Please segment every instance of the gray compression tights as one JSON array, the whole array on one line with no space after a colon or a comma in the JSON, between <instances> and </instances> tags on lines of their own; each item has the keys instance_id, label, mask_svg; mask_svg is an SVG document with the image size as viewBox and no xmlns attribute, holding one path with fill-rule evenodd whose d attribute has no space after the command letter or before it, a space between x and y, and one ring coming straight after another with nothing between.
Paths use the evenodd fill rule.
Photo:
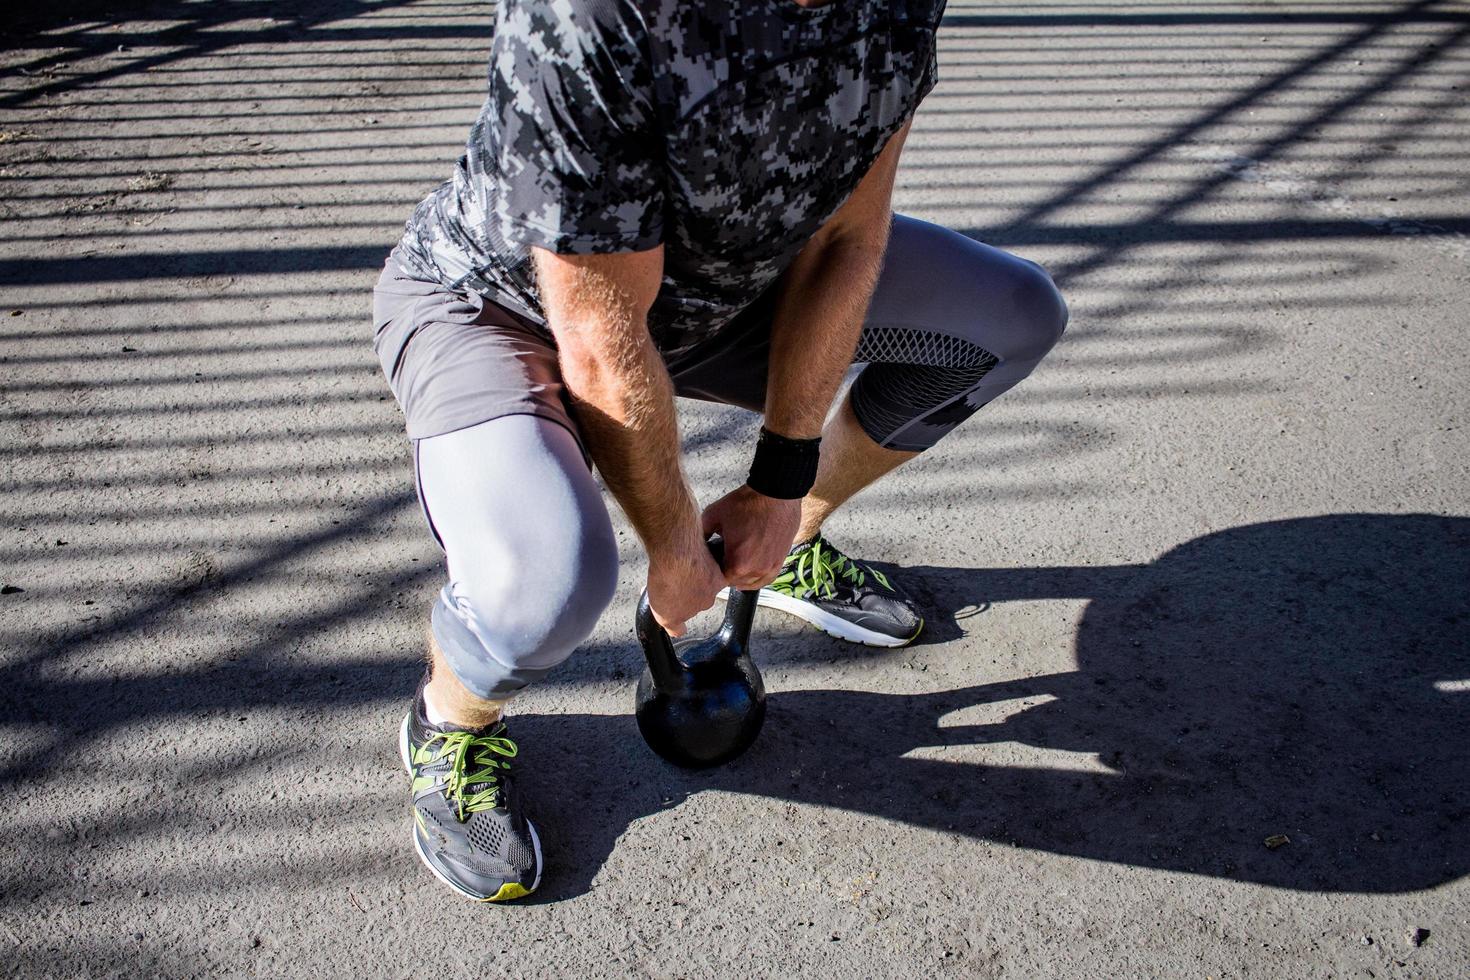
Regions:
<instances>
[{"instance_id":1,"label":"gray compression tights","mask_svg":"<svg viewBox=\"0 0 1470 980\"><path fill-rule=\"evenodd\" d=\"M417 442L415 456L420 497L428 520L446 554L448 579L433 607L430 628L453 673L470 692L484 699L503 699L558 665L589 635L614 594L618 571L618 547L600 491L572 434L560 424L534 416L516 414Z\"/></svg>"},{"instance_id":2,"label":"gray compression tights","mask_svg":"<svg viewBox=\"0 0 1470 980\"><path fill-rule=\"evenodd\" d=\"M574 435L554 420L515 414L416 442L418 489L429 521L446 554L449 578L432 611L432 632L452 671L471 693L486 699L504 699L561 663L590 633L614 594L619 555L606 508ZM882 445L909 450L927 449L971 413L1027 376L1062 334L1067 310L1047 275L1036 265L932 225L903 218L895 222L894 235L857 353L866 365L850 389L854 412L866 432ZM734 404L760 404L758 391L718 392Z\"/></svg>"}]
</instances>

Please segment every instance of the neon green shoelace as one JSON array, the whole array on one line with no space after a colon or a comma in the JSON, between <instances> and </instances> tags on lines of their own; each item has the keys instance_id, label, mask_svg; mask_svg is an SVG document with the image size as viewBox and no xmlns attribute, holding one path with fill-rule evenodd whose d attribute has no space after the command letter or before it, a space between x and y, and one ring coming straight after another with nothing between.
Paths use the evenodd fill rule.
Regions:
<instances>
[{"instance_id":1,"label":"neon green shoelace","mask_svg":"<svg viewBox=\"0 0 1470 980\"><path fill-rule=\"evenodd\" d=\"M457 817L462 823L474 812L494 808L498 803L500 770L509 769L509 763L503 760L514 758L518 751L515 742L505 736L475 735L469 731L434 732L430 740L439 739L445 743L432 755L435 760L450 757L450 769L444 780L445 796L455 803Z\"/></svg>"},{"instance_id":2,"label":"neon green shoelace","mask_svg":"<svg viewBox=\"0 0 1470 980\"><path fill-rule=\"evenodd\" d=\"M864 586L868 572L887 590L892 588L883 574L874 569L867 568L833 548L819 537L811 545L796 556L795 566L789 573L794 583L825 599L835 598L839 581L844 581L857 588Z\"/></svg>"}]
</instances>

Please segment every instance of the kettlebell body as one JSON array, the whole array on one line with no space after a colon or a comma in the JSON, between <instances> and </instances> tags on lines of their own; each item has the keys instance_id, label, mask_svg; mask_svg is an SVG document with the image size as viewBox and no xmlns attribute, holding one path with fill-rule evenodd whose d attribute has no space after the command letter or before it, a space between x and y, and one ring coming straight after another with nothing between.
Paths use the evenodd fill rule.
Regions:
<instances>
[{"instance_id":1,"label":"kettlebell body","mask_svg":"<svg viewBox=\"0 0 1470 980\"><path fill-rule=\"evenodd\" d=\"M699 768L714 766L735 758L754 742L764 721L766 696L761 676L749 654L748 641L756 603L756 592L731 592L723 625L714 635L703 639L687 639L675 644L653 617L646 592L640 598L637 616L637 635L643 647L647 664L636 689L636 719L643 738L660 756L680 766Z\"/></svg>"}]
</instances>

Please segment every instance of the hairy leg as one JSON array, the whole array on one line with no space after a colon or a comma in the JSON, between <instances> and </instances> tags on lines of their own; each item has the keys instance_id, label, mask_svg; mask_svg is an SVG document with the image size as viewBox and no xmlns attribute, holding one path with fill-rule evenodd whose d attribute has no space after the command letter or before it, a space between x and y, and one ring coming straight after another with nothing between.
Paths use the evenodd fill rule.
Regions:
<instances>
[{"instance_id":1,"label":"hairy leg","mask_svg":"<svg viewBox=\"0 0 1470 980\"><path fill-rule=\"evenodd\" d=\"M802 513L796 541L803 542L815 536L828 516L850 498L919 453L888 449L879 445L863 431L852 409L850 397L845 397L840 407L827 424L823 433L822 450L817 477L812 489L802 501Z\"/></svg>"},{"instance_id":2,"label":"hairy leg","mask_svg":"<svg viewBox=\"0 0 1470 980\"><path fill-rule=\"evenodd\" d=\"M480 699L468 691L454 675L431 632L428 637L428 658L430 666L430 680L425 689L425 697L432 711L454 726L477 729L493 724L501 718L503 710L509 699L495 700Z\"/></svg>"}]
</instances>

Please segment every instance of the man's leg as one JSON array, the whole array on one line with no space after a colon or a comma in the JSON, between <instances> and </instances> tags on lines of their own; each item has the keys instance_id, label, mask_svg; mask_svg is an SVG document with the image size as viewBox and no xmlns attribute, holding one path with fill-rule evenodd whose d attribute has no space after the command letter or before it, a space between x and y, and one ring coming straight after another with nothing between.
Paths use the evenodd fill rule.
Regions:
<instances>
[{"instance_id":1,"label":"man's leg","mask_svg":"<svg viewBox=\"0 0 1470 980\"><path fill-rule=\"evenodd\" d=\"M561 663L592 630L616 589L617 545L604 502L574 436L557 422L518 414L418 442L417 476L426 513L445 552L449 579L434 606L431 619L433 677L427 689L431 707L446 720L472 728L495 721L505 700Z\"/></svg>"},{"instance_id":2,"label":"man's leg","mask_svg":"<svg viewBox=\"0 0 1470 980\"><path fill-rule=\"evenodd\" d=\"M875 646L899 646L912 641L924 626L919 607L890 577L834 548L820 533L825 520L852 496L935 443L978 409L1026 377L1059 338L1067 320L1066 306L1041 267L932 224L898 215L855 359L865 365L825 429L818 478L803 504L798 538L780 577L761 593L761 602L799 616L836 637Z\"/></svg>"},{"instance_id":3,"label":"man's leg","mask_svg":"<svg viewBox=\"0 0 1470 980\"><path fill-rule=\"evenodd\" d=\"M820 534L826 518L855 494L938 441L977 410L1025 378L1060 338L1067 321L1067 308L1051 279L1040 266L942 227L898 214L855 356L863 368L824 431L818 478L804 502L797 540L781 576L761 593L760 603L788 611L841 638L872 645L900 646L916 637L923 624L916 605L884 575L834 549ZM684 396L760 410L764 402L773 289L705 348L686 355L672 366L676 390Z\"/></svg>"},{"instance_id":4,"label":"man's leg","mask_svg":"<svg viewBox=\"0 0 1470 980\"><path fill-rule=\"evenodd\" d=\"M823 430L822 449L816 481L802 503L802 514L796 542L805 542L818 535L827 517L856 493L918 454L917 452L888 449L878 444L863 430L854 413L849 399L844 399Z\"/></svg>"},{"instance_id":5,"label":"man's leg","mask_svg":"<svg viewBox=\"0 0 1470 980\"><path fill-rule=\"evenodd\" d=\"M506 900L528 894L540 880L540 844L511 780L518 749L500 715L508 698L558 665L589 635L616 589L618 551L607 511L574 435L559 423L528 415L514 414L416 443L417 478L426 515L445 552L449 580L433 605L430 671L404 723L401 744L413 781L416 849L433 873L462 894L482 900Z\"/></svg>"},{"instance_id":6,"label":"man's leg","mask_svg":"<svg viewBox=\"0 0 1470 980\"><path fill-rule=\"evenodd\" d=\"M898 215L855 359L867 364L824 431L821 465L816 484L804 502L799 542L814 536L831 513L854 494L934 444L966 418L1027 376L1061 336L1067 321L1066 307L1049 277L1039 266L936 225Z\"/></svg>"},{"instance_id":7,"label":"man's leg","mask_svg":"<svg viewBox=\"0 0 1470 980\"><path fill-rule=\"evenodd\" d=\"M429 677L425 684L424 695L427 711L432 719L443 720L455 725L472 729L483 728L492 725L501 718L509 698L482 699L469 692L454 675L430 627L427 638Z\"/></svg>"}]
</instances>

